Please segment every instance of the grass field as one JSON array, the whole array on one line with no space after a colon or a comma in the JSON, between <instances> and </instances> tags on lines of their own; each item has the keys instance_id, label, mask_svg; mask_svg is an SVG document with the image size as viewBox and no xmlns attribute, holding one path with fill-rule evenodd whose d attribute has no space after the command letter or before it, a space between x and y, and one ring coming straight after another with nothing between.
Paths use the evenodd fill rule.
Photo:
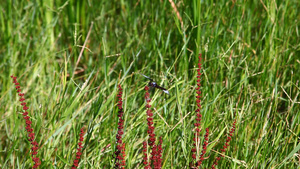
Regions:
<instances>
[{"instance_id":1,"label":"grass field","mask_svg":"<svg viewBox=\"0 0 300 169\"><path fill-rule=\"evenodd\" d=\"M209 138L206 155L200 168L210 168L221 151L234 120L236 120L236 128L225 154L218 163L217 168L273 168L282 168L291 169L300 167L300 36L300 3L296 0L278 1L274 0L256 1L218 1L174 0L178 13L169 1L138 1L54 0L43 1L39 0L6 0L0 4L0 108L1 115L0 126L0 169L31 168L34 164L22 114L22 108L11 75L16 76L27 101L28 111L39 148L37 156L41 161L40 169L71 168L75 158L80 129L84 126L84 138L81 159L78 168L113 168L116 137L118 124L118 108L117 103L118 83L123 87L124 135L126 168L143 168L143 142L148 139L145 93L144 89L149 81L138 73L147 75L169 90L170 96L159 90L150 90L151 103L156 137L162 137L162 168L188 168L192 158L194 127L196 116L196 81L198 54L202 52L201 101L201 145L204 140L205 128L209 128Z\"/></svg>"}]
</instances>

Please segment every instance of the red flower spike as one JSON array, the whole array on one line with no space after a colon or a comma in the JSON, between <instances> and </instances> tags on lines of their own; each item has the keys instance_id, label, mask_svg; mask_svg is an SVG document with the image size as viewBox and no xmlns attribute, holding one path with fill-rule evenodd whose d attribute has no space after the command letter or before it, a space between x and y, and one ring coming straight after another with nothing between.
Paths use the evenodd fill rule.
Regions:
<instances>
[{"instance_id":1,"label":"red flower spike","mask_svg":"<svg viewBox=\"0 0 300 169\"><path fill-rule=\"evenodd\" d=\"M79 162L81 157L82 152L81 151L83 147L82 145L84 133L84 129L83 127L80 129L79 140L78 144L79 148L77 150L76 157L74 161L73 160L73 164L72 168L77 168L79 166Z\"/></svg>"},{"instance_id":2,"label":"red flower spike","mask_svg":"<svg viewBox=\"0 0 300 169\"><path fill-rule=\"evenodd\" d=\"M159 143L157 147L157 162L156 160L157 164L156 162L156 168L161 168L162 160L162 149L163 151L162 146L162 140L163 142L162 137L159 138Z\"/></svg>"},{"instance_id":3,"label":"red flower spike","mask_svg":"<svg viewBox=\"0 0 300 169\"><path fill-rule=\"evenodd\" d=\"M120 158L121 162L120 166L121 164L121 168L125 168L126 164L125 157L126 156L125 151L125 143L123 143L121 147L121 153Z\"/></svg>"},{"instance_id":4,"label":"red flower spike","mask_svg":"<svg viewBox=\"0 0 300 169\"><path fill-rule=\"evenodd\" d=\"M117 104L119 110L118 113L118 129L116 137L116 147L117 147L114 153L115 155L115 168L124 168L121 166L125 166L125 152L121 152L123 151L123 146L125 150L125 145L122 140L122 136L124 133L123 129L124 123L123 114L124 114L122 106L123 105L122 96L122 90L123 90L120 84L118 85ZM123 156L124 154L124 158Z\"/></svg>"},{"instance_id":5,"label":"red flower spike","mask_svg":"<svg viewBox=\"0 0 300 169\"><path fill-rule=\"evenodd\" d=\"M30 120L26 120L26 124L29 125L33 124L32 123Z\"/></svg>"},{"instance_id":6,"label":"red flower spike","mask_svg":"<svg viewBox=\"0 0 300 169\"><path fill-rule=\"evenodd\" d=\"M201 130L201 122L202 118L201 111L201 93L202 95L201 88L201 74L202 76L201 70L202 66L201 62L202 58L202 54L199 54L198 59L198 63L197 76L196 82L197 80L196 87L196 103L197 107L195 111L196 112L196 116L194 125L195 127L194 132L195 130L193 141L194 141L193 146L194 146L191 151L192 151L192 157L195 161L197 158L196 154L197 150L196 143L198 143L200 142L200 138L199 138ZM205 155L208 143L209 128L206 128L206 133L204 137L204 141L202 147L202 149L200 157L198 157L198 161L193 163L191 163L191 167L199 168L202 163L204 159L204 155ZM194 165L195 163L196 167Z\"/></svg>"},{"instance_id":7,"label":"red flower spike","mask_svg":"<svg viewBox=\"0 0 300 169\"><path fill-rule=\"evenodd\" d=\"M205 142L204 140L203 144L202 149L200 157L200 160L196 163L198 163L197 166L200 166L202 163L204 159L205 158L203 158L206 152L207 147L208 143L209 129L210 128L206 128L206 133L204 137Z\"/></svg>"},{"instance_id":8,"label":"red flower spike","mask_svg":"<svg viewBox=\"0 0 300 169\"><path fill-rule=\"evenodd\" d=\"M161 159L162 153L162 149L161 147L162 141L160 137L160 142L157 146L155 143L156 140L154 132L155 128L153 124L153 115L150 104L151 100L149 92L148 93L149 87L147 86L145 86L145 94L146 106L147 122L148 128L147 132L149 136L148 142L149 148L151 151L150 163L149 161L148 163L147 150L147 144L145 141L143 144L143 151L144 156L143 160L144 168L146 169L150 169L152 165L154 168L154 169L158 168L157 169L161 168L162 158Z\"/></svg>"},{"instance_id":9,"label":"red flower spike","mask_svg":"<svg viewBox=\"0 0 300 169\"><path fill-rule=\"evenodd\" d=\"M25 111L29 109L29 107L25 106L24 105L23 110L25 110Z\"/></svg>"},{"instance_id":10,"label":"red flower spike","mask_svg":"<svg viewBox=\"0 0 300 169\"><path fill-rule=\"evenodd\" d=\"M35 141L30 143L34 146L37 146L39 144Z\"/></svg>"},{"instance_id":11,"label":"red flower spike","mask_svg":"<svg viewBox=\"0 0 300 169\"><path fill-rule=\"evenodd\" d=\"M216 168L215 167L218 163L218 161L222 158L220 157L224 157L224 154L223 153L225 153L227 148L229 147L229 143L231 140L232 134L235 130L235 127L236 121L235 119L232 125L232 128L231 128L229 136L228 135L225 144L224 142L225 146L224 144L223 149L220 150L222 153L221 155L216 157L214 162L212 166L212 168Z\"/></svg>"},{"instance_id":12,"label":"red flower spike","mask_svg":"<svg viewBox=\"0 0 300 169\"><path fill-rule=\"evenodd\" d=\"M23 117L25 120L29 120L31 118L29 116L25 116Z\"/></svg>"},{"instance_id":13,"label":"red flower spike","mask_svg":"<svg viewBox=\"0 0 300 169\"><path fill-rule=\"evenodd\" d=\"M22 112L23 117L26 121L26 126L25 128L27 132L28 139L31 143L32 144L31 151L31 155L33 159L34 163L32 168L38 168L41 163L38 157L36 157L38 148L38 145L36 141L34 141L35 137L35 135L32 128L31 127L32 122L29 119L31 118L28 116L28 112L26 110L30 109L27 107L25 102L22 101L25 101L24 94L25 93L20 93L21 91L20 87L21 89L20 83L17 82L17 77L14 77L12 74L11 77L13 79L13 83L15 83L16 87L15 87L19 96L21 97L19 101L22 102L21 104L23 107L24 112Z\"/></svg>"},{"instance_id":14,"label":"red flower spike","mask_svg":"<svg viewBox=\"0 0 300 169\"><path fill-rule=\"evenodd\" d=\"M26 129L28 133L34 132L33 131L33 129L32 128L28 128Z\"/></svg>"},{"instance_id":15,"label":"red flower spike","mask_svg":"<svg viewBox=\"0 0 300 169\"><path fill-rule=\"evenodd\" d=\"M148 117L147 119L148 123L147 122L148 128L149 139L148 143L150 147L150 149L153 149L153 147L152 147L155 143L155 136L154 131L155 127L153 125L153 113L151 113L151 105L149 104L150 100L151 100L150 95L148 92L149 88L148 86L145 86L146 93L145 94L145 98L147 103L146 106L146 110Z\"/></svg>"}]
</instances>

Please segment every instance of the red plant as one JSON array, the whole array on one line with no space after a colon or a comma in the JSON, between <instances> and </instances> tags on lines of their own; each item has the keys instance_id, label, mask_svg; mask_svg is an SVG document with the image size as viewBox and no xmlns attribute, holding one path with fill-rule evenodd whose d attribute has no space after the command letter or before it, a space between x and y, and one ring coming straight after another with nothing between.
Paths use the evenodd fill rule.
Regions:
<instances>
[{"instance_id":1,"label":"red plant","mask_svg":"<svg viewBox=\"0 0 300 169\"><path fill-rule=\"evenodd\" d=\"M32 150L31 155L32 159L34 162L33 168L38 168L39 165L41 165L41 161L40 160L37 156L38 144L35 140L35 134L33 131L32 126L31 128L32 121L31 121L29 116L27 115L29 114L27 110L30 108L26 106L26 104L24 96L26 94L22 93L21 92L21 87L19 83L17 81L15 76L11 75L12 80L13 78L13 83L17 86L15 87L19 96L21 97L19 101L21 102L21 106L23 106L23 114L22 112L23 117L26 121L26 126L25 128L27 132L29 139L28 139L31 143L32 146L31 149Z\"/></svg>"},{"instance_id":2,"label":"red plant","mask_svg":"<svg viewBox=\"0 0 300 169\"><path fill-rule=\"evenodd\" d=\"M163 142L162 137L159 138L159 143L157 147L157 160L156 158L157 162L157 163L155 167L157 168L161 168L162 158L162 149L163 151L162 146L162 140Z\"/></svg>"},{"instance_id":3,"label":"red plant","mask_svg":"<svg viewBox=\"0 0 300 169\"><path fill-rule=\"evenodd\" d=\"M224 153L226 152L226 150L229 146L229 142L231 141L233 133L234 133L236 126L235 127L236 123L236 121L235 119L232 125L232 127L229 133L229 137L228 135L224 146L223 145L223 149L221 149L221 152ZM214 169L215 169L215 167L218 163L218 162L221 158L221 157L225 157L224 156L223 153L220 158L218 155L216 158L211 168Z\"/></svg>"},{"instance_id":4,"label":"red plant","mask_svg":"<svg viewBox=\"0 0 300 169\"><path fill-rule=\"evenodd\" d=\"M155 143L152 148L151 156L152 154L151 158L150 158L153 165L155 169L157 168L157 147Z\"/></svg>"},{"instance_id":5,"label":"red plant","mask_svg":"<svg viewBox=\"0 0 300 169\"><path fill-rule=\"evenodd\" d=\"M147 103L146 106L147 111L146 112L148 116L147 121L148 129L149 139L148 143L151 148L152 149L155 144L155 139L156 141L154 131L155 128L153 124L153 114L151 108L150 110L151 106L149 103L151 102L151 100L150 95L148 91L149 89L149 87L147 86L145 86L146 93L145 94L145 98Z\"/></svg>"},{"instance_id":6,"label":"red plant","mask_svg":"<svg viewBox=\"0 0 300 169\"><path fill-rule=\"evenodd\" d=\"M75 159L73 164L72 169L76 169L78 167L80 160L82 152L83 145L82 147L83 142L82 144L84 137L83 139L84 133L84 128L82 127L80 131L79 138L78 147L76 155L76 159Z\"/></svg>"},{"instance_id":7,"label":"red plant","mask_svg":"<svg viewBox=\"0 0 300 169\"><path fill-rule=\"evenodd\" d=\"M161 136L158 145L155 144L156 139L155 137L154 130L155 128L153 124L153 115L150 104L151 100L149 92L148 93L149 87L147 86L145 86L145 92L146 90L145 97L147 103L146 106L147 119L148 131L147 131L149 135L148 145L150 146L151 153L150 162L148 162L147 153L147 144L145 141L143 144L144 159L143 161L145 167L143 168L147 169L151 169L151 163L155 169L161 169L162 157L162 140Z\"/></svg>"},{"instance_id":8,"label":"red plant","mask_svg":"<svg viewBox=\"0 0 300 169\"><path fill-rule=\"evenodd\" d=\"M195 161L197 158L197 154L196 156L197 149L197 145L199 145L200 141L200 135L201 129L200 129L202 117L201 110L201 88L200 90L201 84L201 70L202 66L201 62L202 58L202 54L199 54L198 59L197 79L197 83L196 92L197 93L196 98L197 107L196 112L196 121L194 124L195 127L195 131L193 141L194 141L192 150L192 157ZM206 128L206 133L204 139L203 145L202 147L202 151L198 161L196 162L196 166L199 167L202 163L204 159L204 156L206 152L207 144L208 146L208 140L209 130L210 129Z\"/></svg>"},{"instance_id":9,"label":"red plant","mask_svg":"<svg viewBox=\"0 0 300 169\"><path fill-rule=\"evenodd\" d=\"M123 169L125 169L126 164L125 157L126 157L125 150L125 143L123 143L121 149L121 153L119 154L122 154L118 156L120 157L118 158L120 162L120 167L118 168Z\"/></svg>"},{"instance_id":10,"label":"red plant","mask_svg":"<svg viewBox=\"0 0 300 169\"><path fill-rule=\"evenodd\" d=\"M151 167L150 168L150 163L148 162L147 149L147 143L145 140L143 143L143 155L144 153L143 161L144 167L145 165L144 169L150 169Z\"/></svg>"},{"instance_id":11,"label":"red plant","mask_svg":"<svg viewBox=\"0 0 300 169\"><path fill-rule=\"evenodd\" d=\"M203 160L204 160L204 155L205 155L208 143L209 138L208 140L209 132L209 128L206 128L206 133L204 137L204 140L201 153L200 158L197 163L197 166L200 166L201 165Z\"/></svg>"},{"instance_id":12,"label":"red plant","mask_svg":"<svg viewBox=\"0 0 300 169\"><path fill-rule=\"evenodd\" d=\"M162 157L162 137L160 137L158 145L154 145L152 149L152 163L154 167L154 169L161 169Z\"/></svg>"},{"instance_id":13,"label":"red plant","mask_svg":"<svg viewBox=\"0 0 300 169\"><path fill-rule=\"evenodd\" d=\"M115 152L115 168L124 168L126 164L125 161L125 145L122 140L122 135L124 134L123 127L124 129L124 125L123 114L124 114L122 106L123 102L122 101L122 89L121 85L118 85L118 87L119 91L117 95L118 99L118 110L119 108L118 115L119 119L118 120L118 131L116 137L117 148Z\"/></svg>"}]
</instances>

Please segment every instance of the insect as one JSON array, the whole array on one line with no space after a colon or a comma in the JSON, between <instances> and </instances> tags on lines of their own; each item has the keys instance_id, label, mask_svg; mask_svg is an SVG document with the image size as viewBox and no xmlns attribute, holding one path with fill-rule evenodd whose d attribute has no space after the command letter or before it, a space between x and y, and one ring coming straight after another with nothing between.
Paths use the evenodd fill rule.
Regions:
<instances>
[{"instance_id":1,"label":"insect","mask_svg":"<svg viewBox=\"0 0 300 169\"><path fill-rule=\"evenodd\" d=\"M160 86L155 82L154 81L154 80L147 76L143 74L140 75L142 75L146 78L150 80L150 83L149 81L148 86L160 89L161 90L167 94L169 94L169 91L166 89Z\"/></svg>"}]
</instances>

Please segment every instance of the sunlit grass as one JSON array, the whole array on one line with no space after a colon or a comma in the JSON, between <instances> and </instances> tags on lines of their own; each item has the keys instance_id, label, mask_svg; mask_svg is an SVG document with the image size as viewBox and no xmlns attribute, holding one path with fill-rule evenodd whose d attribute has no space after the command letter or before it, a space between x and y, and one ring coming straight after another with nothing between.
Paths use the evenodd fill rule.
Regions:
<instances>
[{"instance_id":1,"label":"sunlit grass","mask_svg":"<svg viewBox=\"0 0 300 169\"><path fill-rule=\"evenodd\" d=\"M219 154L229 132L234 119L237 120L236 129L224 158L218 162L218 168L299 168L299 158L300 109L299 92L300 67L299 38L299 2L295 0L279 2L273 1L220 1L216 3L205 1L174 1L183 21L183 30L177 15L169 1L127 1L44 1L8 0L0 5L0 108L2 115L0 126L0 168L30 168L33 164L30 154L30 143L26 138L26 132L16 93L9 75L14 74L22 84L27 101L30 106L29 112L40 149L38 151L42 163L40 168L71 168L75 157L79 134L82 127L86 128L80 164L80 168L109 168L113 166L118 116L117 101L118 83L122 85L123 90L124 130L123 141L126 145L126 168L142 168L143 152L143 142L148 139L144 93L144 86L148 83L139 73L147 75L169 90L170 96L158 90L151 91L154 124L157 136L162 136L163 159L162 164L163 168L187 168L192 160L191 154L196 105L196 72L198 52L203 54L202 84L202 129L209 128L209 142L203 165L204 169L210 167ZM205 131L200 135L203 142Z\"/></svg>"}]
</instances>

